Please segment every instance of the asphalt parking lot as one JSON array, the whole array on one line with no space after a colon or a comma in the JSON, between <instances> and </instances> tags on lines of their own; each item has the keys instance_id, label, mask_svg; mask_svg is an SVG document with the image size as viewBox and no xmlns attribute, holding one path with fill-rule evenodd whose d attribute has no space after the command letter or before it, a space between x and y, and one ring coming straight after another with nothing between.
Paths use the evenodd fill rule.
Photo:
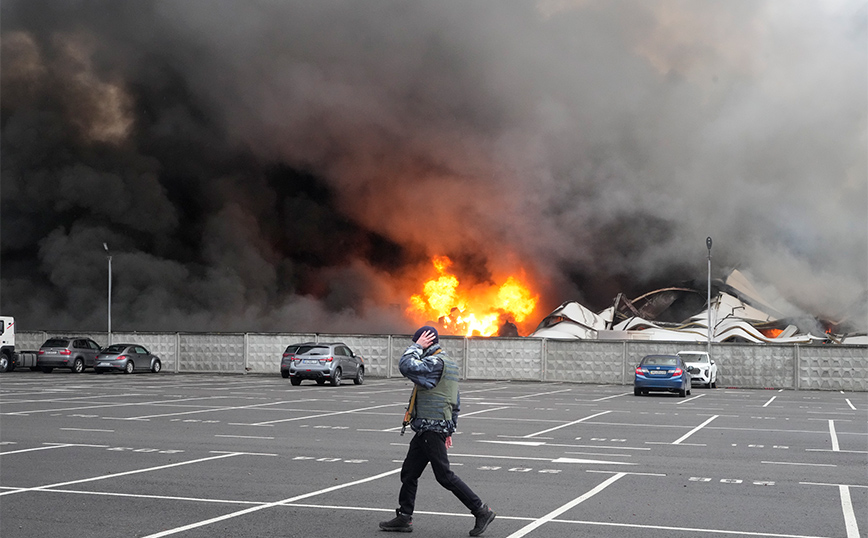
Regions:
<instances>
[{"instance_id":1,"label":"asphalt parking lot","mask_svg":"<svg viewBox=\"0 0 868 538\"><path fill-rule=\"evenodd\" d=\"M393 517L399 486L398 472L412 432L399 436L400 424L411 386L405 379L367 379L363 385L319 386L309 382L295 388L279 376L184 374L104 375L15 371L0 376L0 533L4 538L71 537L349 537L390 536L378 530L377 522ZM687 398L666 394L635 397L631 386L465 381L461 383L462 415L450 457L455 471L499 514L484 537L624 537L720 536L856 538L868 532L868 393L786 391L695 388ZM457 500L436 483L429 469L421 478L414 521L414 537L466 536L474 521Z\"/></svg>"}]
</instances>

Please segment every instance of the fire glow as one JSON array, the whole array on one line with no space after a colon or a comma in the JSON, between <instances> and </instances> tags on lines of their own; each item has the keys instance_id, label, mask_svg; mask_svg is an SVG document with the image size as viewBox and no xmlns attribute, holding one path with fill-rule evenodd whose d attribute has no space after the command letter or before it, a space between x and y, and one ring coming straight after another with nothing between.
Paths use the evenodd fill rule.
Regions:
<instances>
[{"instance_id":1,"label":"fire glow","mask_svg":"<svg viewBox=\"0 0 868 538\"><path fill-rule=\"evenodd\" d=\"M502 283L485 286L475 286L470 289L462 288L458 277L449 271L452 261L446 256L437 256L431 260L437 275L424 282L422 293L412 295L409 300L408 314L420 323L436 319L446 333L470 336L491 336L497 334L502 325L508 322L522 324L535 310L539 297L531 291L524 281L523 271L520 276L509 275Z\"/></svg>"}]
</instances>

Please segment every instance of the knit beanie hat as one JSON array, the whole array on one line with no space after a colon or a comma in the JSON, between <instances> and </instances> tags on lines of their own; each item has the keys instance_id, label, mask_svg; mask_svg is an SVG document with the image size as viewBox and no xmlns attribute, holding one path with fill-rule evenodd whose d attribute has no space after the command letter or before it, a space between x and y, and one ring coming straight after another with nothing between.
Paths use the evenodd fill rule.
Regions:
<instances>
[{"instance_id":1,"label":"knit beanie hat","mask_svg":"<svg viewBox=\"0 0 868 538\"><path fill-rule=\"evenodd\" d=\"M417 330L413 336L412 341L415 342L419 339L422 334L428 331L434 332L434 339L432 345L439 342L439 335L437 329L431 326L423 326Z\"/></svg>"}]
</instances>

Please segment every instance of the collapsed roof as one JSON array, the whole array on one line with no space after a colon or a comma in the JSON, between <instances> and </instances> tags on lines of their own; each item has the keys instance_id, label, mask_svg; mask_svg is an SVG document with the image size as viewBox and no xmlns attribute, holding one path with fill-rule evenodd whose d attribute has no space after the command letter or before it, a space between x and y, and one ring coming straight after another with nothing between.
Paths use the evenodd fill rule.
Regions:
<instances>
[{"instance_id":1,"label":"collapsed roof","mask_svg":"<svg viewBox=\"0 0 868 538\"><path fill-rule=\"evenodd\" d=\"M557 339L620 339L701 342L708 342L710 317L713 342L732 342L798 344L824 343L847 344L868 344L868 335L864 332L853 332L855 325L849 322L849 315L838 321L824 320L809 316L786 316L765 299L742 272L734 269L725 280L713 282L710 312L707 299L708 290L683 287L665 288L653 291L631 300L618 293L611 307L595 313L574 300L563 303L544 319L530 336Z\"/></svg>"}]
</instances>

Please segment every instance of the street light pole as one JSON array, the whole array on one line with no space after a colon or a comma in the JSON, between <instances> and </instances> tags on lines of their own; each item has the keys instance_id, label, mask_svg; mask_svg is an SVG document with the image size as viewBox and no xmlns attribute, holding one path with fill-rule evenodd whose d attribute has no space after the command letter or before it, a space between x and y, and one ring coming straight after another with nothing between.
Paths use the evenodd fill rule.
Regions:
<instances>
[{"instance_id":1,"label":"street light pole","mask_svg":"<svg viewBox=\"0 0 868 538\"><path fill-rule=\"evenodd\" d=\"M711 286L711 257L712 239L709 235L706 240L706 244L708 252L707 260L708 268L707 295L708 317L708 327L707 350L709 356L709 360L711 360L711 347L713 327L712 322Z\"/></svg>"},{"instance_id":2,"label":"street light pole","mask_svg":"<svg viewBox=\"0 0 868 538\"><path fill-rule=\"evenodd\" d=\"M107 244L103 243L104 248L107 254L108 266L108 308L107 313L108 325L107 329L108 333L108 338L107 345L111 345L111 336L112 332L111 323L111 305L112 283L112 269L111 265L112 261L112 257L110 254Z\"/></svg>"}]
</instances>

